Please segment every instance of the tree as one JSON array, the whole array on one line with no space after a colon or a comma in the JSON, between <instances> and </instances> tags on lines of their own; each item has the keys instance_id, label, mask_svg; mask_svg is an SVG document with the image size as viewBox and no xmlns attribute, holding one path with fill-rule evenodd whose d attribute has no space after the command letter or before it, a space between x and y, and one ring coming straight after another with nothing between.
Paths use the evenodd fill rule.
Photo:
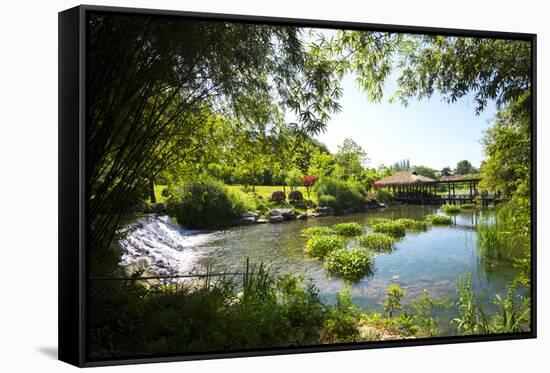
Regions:
<instances>
[{"instance_id":1,"label":"tree","mask_svg":"<svg viewBox=\"0 0 550 373\"><path fill-rule=\"evenodd\" d=\"M311 163L308 169L308 173L311 175L315 175L319 178L327 176L332 176L334 171L336 162L334 156L328 153L315 152L312 158Z\"/></svg>"},{"instance_id":2,"label":"tree","mask_svg":"<svg viewBox=\"0 0 550 373\"><path fill-rule=\"evenodd\" d=\"M310 195L311 189L317 180L317 177L313 175L308 175L303 177L302 184L306 189L307 195L308 197L308 201L310 201Z\"/></svg>"},{"instance_id":3,"label":"tree","mask_svg":"<svg viewBox=\"0 0 550 373\"><path fill-rule=\"evenodd\" d=\"M450 167L447 166L443 168L440 172L441 176L450 176L452 173L452 171Z\"/></svg>"},{"instance_id":4,"label":"tree","mask_svg":"<svg viewBox=\"0 0 550 373\"><path fill-rule=\"evenodd\" d=\"M233 124L265 131L266 125L280 122L286 108L298 117L295 127L304 133L318 133L324 129L331 114L341 109L336 101L339 89L334 71L315 55L309 54L300 39L300 29L293 27L185 20L163 17L106 16L97 14L89 18L88 71L87 173L90 195L88 208L89 246L92 257L106 253L119 227L123 213L134 203L142 199L142 190L158 175L174 164L186 164L192 152L200 152L201 142L207 138L199 136L211 116L221 112Z\"/></svg>"},{"instance_id":5,"label":"tree","mask_svg":"<svg viewBox=\"0 0 550 373\"><path fill-rule=\"evenodd\" d=\"M336 164L339 168L337 170L340 178L354 180L360 180L364 170L364 167L368 161L367 154L352 138L346 138L342 144L343 145L338 146L338 151L335 156Z\"/></svg>"},{"instance_id":6,"label":"tree","mask_svg":"<svg viewBox=\"0 0 550 373\"><path fill-rule=\"evenodd\" d=\"M420 175L426 176L433 179L437 179L436 170L433 169L425 166L413 166L412 169Z\"/></svg>"},{"instance_id":7,"label":"tree","mask_svg":"<svg viewBox=\"0 0 550 373\"><path fill-rule=\"evenodd\" d=\"M454 173L457 175L465 175L478 172L477 171L477 169L467 160L463 160L458 162L455 168Z\"/></svg>"},{"instance_id":8,"label":"tree","mask_svg":"<svg viewBox=\"0 0 550 373\"><path fill-rule=\"evenodd\" d=\"M302 180L303 176L300 170L296 168L292 168L288 173L288 175L285 181L288 186L293 190L297 188L298 186L302 184Z\"/></svg>"}]
</instances>

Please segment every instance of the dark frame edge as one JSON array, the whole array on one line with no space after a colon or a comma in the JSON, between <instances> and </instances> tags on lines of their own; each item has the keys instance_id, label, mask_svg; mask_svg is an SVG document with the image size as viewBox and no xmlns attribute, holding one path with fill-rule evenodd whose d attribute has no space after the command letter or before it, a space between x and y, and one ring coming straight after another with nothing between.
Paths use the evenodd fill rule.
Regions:
<instances>
[{"instance_id":1,"label":"dark frame edge","mask_svg":"<svg viewBox=\"0 0 550 373\"><path fill-rule=\"evenodd\" d=\"M58 211L58 360L80 367L84 366L82 315L84 304L82 300L83 271L82 262L82 235L80 231L82 224L82 212L81 173L83 168L81 163L82 145L81 89L82 85L81 52L81 15L84 10L80 7L75 7L58 13Z\"/></svg>"}]
</instances>

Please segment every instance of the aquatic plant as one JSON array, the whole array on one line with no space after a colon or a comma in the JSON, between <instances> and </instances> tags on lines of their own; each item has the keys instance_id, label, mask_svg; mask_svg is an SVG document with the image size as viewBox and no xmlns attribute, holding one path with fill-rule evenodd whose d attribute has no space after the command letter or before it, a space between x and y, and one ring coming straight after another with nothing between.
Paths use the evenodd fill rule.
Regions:
<instances>
[{"instance_id":1,"label":"aquatic plant","mask_svg":"<svg viewBox=\"0 0 550 373\"><path fill-rule=\"evenodd\" d=\"M422 231L427 230L428 225L425 221L421 220L416 220L404 218L400 218L395 221L403 225L406 230Z\"/></svg>"},{"instance_id":2,"label":"aquatic plant","mask_svg":"<svg viewBox=\"0 0 550 373\"><path fill-rule=\"evenodd\" d=\"M343 248L344 242L340 237L333 235L315 235L310 238L307 242L305 247L305 251L309 254L313 256L320 257L324 257L329 253L335 250Z\"/></svg>"},{"instance_id":3,"label":"aquatic plant","mask_svg":"<svg viewBox=\"0 0 550 373\"><path fill-rule=\"evenodd\" d=\"M471 204L465 204L459 205L459 206L461 210L469 210L474 209L478 207L478 205L474 203L469 203Z\"/></svg>"},{"instance_id":4,"label":"aquatic plant","mask_svg":"<svg viewBox=\"0 0 550 373\"><path fill-rule=\"evenodd\" d=\"M328 177L322 177L314 184L313 189L317 194L320 207L321 206L331 206L338 214L349 208L354 208L358 210L363 210L365 199L362 193L362 189L356 183Z\"/></svg>"},{"instance_id":5,"label":"aquatic plant","mask_svg":"<svg viewBox=\"0 0 550 373\"><path fill-rule=\"evenodd\" d=\"M429 223L433 225L450 225L452 224L452 220L450 217L441 215L432 214L425 216L425 220Z\"/></svg>"},{"instance_id":6,"label":"aquatic plant","mask_svg":"<svg viewBox=\"0 0 550 373\"><path fill-rule=\"evenodd\" d=\"M352 302L349 285L337 293L337 302L335 306L331 308L329 316L320 335L320 339L321 343L347 343L360 341L360 333L358 329L358 323L361 317L360 310Z\"/></svg>"},{"instance_id":7,"label":"aquatic plant","mask_svg":"<svg viewBox=\"0 0 550 373\"><path fill-rule=\"evenodd\" d=\"M303 237L311 237L317 235L329 235L334 233L332 229L330 227L322 226L314 226L302 230L301 232Z\"/></svg>"},{"instance_id":8,"label":"aquatic plant","mask_svg":"<svg viewBox=\"0 0 550 373\"><path fill-rule=\"evenodd\" d=\"M385 290L386 298L384 305L384 311L389 318L392 318L396 312L404 309L401 303L401 299L405 294L405 293L398 284L392 284Z\"/></svg>"},{"instance_id":9,"label":"aquatic plant","mask_svg":"<svg viewBox=\"0 0 550 373\"><path fill-rule=\"evenodd\" d=\"M356 248L349 249L345 248L332 251L327 255L326 260L327 267L329 271L340 275L347 280L358 280L364 276L372 273L372 263L373 265L372 253L367 249L360 247L354 247Z\"/></svg>"},{"instance_id":10,"label":"aquatic plant","mask_svg":"<svg viewBox=\"0 0 550 373\"><path fill-rule=\"evenodd\" d=\"M368 233L368 234L360 236L355 241L362 247L373 250L378 251L389 251L393 250L393 246L396 240L391 236L383 233Z\"/></svg>"},{"instance_id":11,"label":"aquatic plant","mask_svg":"<svg viewBox=\"0 0 550 373\"><path fill-rule=\"evenodd\" d=\"M476 227L476 245L478 254L483 257L488 259L497 260L501 259L508 260L514 259L514 253L515 249L518 244L518 239L510 232L501 231L498 225L482 223Z\"/></svg>"},{"instance_id":12,"label":"aquatic plant","mask_svg":"<svg viewBox=\"0 0 550 373\"><path fill-rule=\"evenodd\" d=\"M372 220L370 223L372 230L377 233L383 233L389 235L393 237L398 238L404 237L406 233L404 225L401 223L396 221L379 219L377 220Z\"/></svg>"},{"instance_id":13,"label":"aquatic plant","mask_svg":"<svg viewBox=\"0 0 550 373\"><path fill-rule=\"evenodd\" d=\"M460 205L453 205L445 204L447 205L443 205L439 208L444 212L450 214L456 214L460 212L461 210L462 209L458 206Z\"/></svg>"},{"instance_id":14,"label":"aquatic plant","mask_svg":"<svg viewBox=\"0 0 550 373\"><path fill-rule=\"evenodd\" d=\"M344 236L357 236L362 234L363 233L363 229L361 225L355 222L351 222L347 223L342 223L334 225L332 228L336 234Z\"/></svg>"}]
</instances>

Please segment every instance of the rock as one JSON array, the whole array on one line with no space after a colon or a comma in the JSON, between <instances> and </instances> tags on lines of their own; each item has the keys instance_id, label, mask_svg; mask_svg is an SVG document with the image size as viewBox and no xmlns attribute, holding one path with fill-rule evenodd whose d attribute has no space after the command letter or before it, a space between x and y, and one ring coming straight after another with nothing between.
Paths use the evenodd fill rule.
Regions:
<instances>
[{"instance_id":1,"label":"rock","mask_svg":"<svg viewBox=\"0 0 550 373\"><path fill-rule=\"evenodd\" d=\"M264 224L268 222L268 220L264 219L259 219L255 220L255 223L258 224Z\"/></svg>"},{"instance_id":2,"label":"rock","mask_svg":"<svg viewBox=\"0 0 550 373\"><path fill-rule=\"evenodd\" d=\"M238 224L244 225L248 225L253 224L257 221L256 220L254 217L246 217L238 220Z\"/></svg>"},{"instance_id":3,"label":"rock","mask_svg":"<svg viewBox=\"0 0 550 373\"><path fill-rule=\"evenodd\" d=\"M241 214L241 218L250 218L257 219L259 218L259 214L255 213L256 212L252 212L248 211L250 212L245 212Z\"/></svg>"},{"instance_id":4,"label":"rock","mask_svg":"<svg viewBox=\"0 0 550 373\"><path fill-rule=\"evenodd\" d=\"M309 215L302 214L304 215L299 215L295 218L298 220L307 220L308 216Z\"/></svg>"},{"instance_id":5,"label":"rock","mask_svg":"<svg viewBox=\"0 0 550 373\"><path fill-rule=\"evenodd\" d=\"M392 279L395 280L399 280L400 278L400 276L399 275L396 275L392 276Z\"/></svg>"},{"instance_id":6,"label":"rock","mask_svg":"<svg viewBox=\"0 0 550 373\"><path fill-rule=\"evenodd\" d=\"M380 202L379 207L384 208L388 207L387 206L386 204L382 203L381 204Z\"/></svg>"},{"instance_id":7,"label":"rock","mask_svg":"<svg viewBox=\"0 0 550 373\"><path fill-rule=\"evenodd\" d=\"M270 217L282 216L285 220L291 220L295 218L295 216L294 212L290 209L274 209L270 211Z\"/></svg>"},{"instance_id":8,"label":"rock","mask_svg":"<svg viewBox=\"0 0 550 373\"><path fill-rule=\"evenodd\" d=\"M280 223L284 221L286 219L281 215L275 215L277 216L272 216L269 218L269 222L272 223Z\"/></svg>"},{"instance_id":9,"label":"rock","mask_svg":"<svg viewBox=\"0 0 550 373\"><path fill-rule=\"evenodd\" d=\"M319 215L320 216L334 215L334 209L331 207L325 206L321 206L319 208L318 206L315 210Z\"/></svg>"},{"instance_id":10,"label":"rock","mask_svg":"<svg viewBox=\"0 0 550 373\"><path fill-rule=\"evenodd\" d=\"M307 207L305 203L306 202L300 201L298 201L293 204L295 208L305 209Z\"/></svg>"},{"instance_id":11,"label":"rock","mask_svg":"<svg viewBox=\"0 0 550 373\"><path fill-rule=\"evenodd\" d=\"M310 213L306 215L308 216L306 217L311 218L315 218L321 216L319 213Z\"/></svg>"}]
</instances>

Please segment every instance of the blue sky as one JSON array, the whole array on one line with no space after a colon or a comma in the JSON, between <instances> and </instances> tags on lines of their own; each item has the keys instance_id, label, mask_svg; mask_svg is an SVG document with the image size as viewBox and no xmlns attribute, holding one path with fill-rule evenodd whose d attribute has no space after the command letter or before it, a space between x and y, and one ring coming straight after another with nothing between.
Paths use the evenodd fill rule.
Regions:
<instances>
[{"instance_id":1,"label":"blue sky","mask_svg":"<svg viewBox=\"0 0 550 373\"><path fill-rule=\"evenodd\" d=\"M316 137L328 146L331 152L335 153L345 138L350 137L366 150L370 160L369 167L377 167L382 164L387 166L404 159L409 159L411 165L423 165L440 170L446 166L454 168L459 160L468 159L475 167L479 167L484 157L480 140L495 114L496 110L494 102L489 102L485 110L479 116L475 115L474 104L471 96L467 96L451 105L441 101L441 96L436 92L431 98L420 101L412 100L407 107L398 103L388 104L389 97L394 94L397 85L396 80L400 73L396 69L388 79L384 90L385 98L379 103L369 102L366 95L357 87L354 74L345 76L342 83L344 94L340 101L342 108L341 112L332 116L325 133ZM322 32L327 38L335 34L335 30L315 30ZM305 40L309 42L310 38L305 32Z\"/></svg>"},{"instance_id":2,"label":"blue sky","mask_svg":"<svg viewBox=\"0 0 550 373\"><path fill-rule=\"evenodd\" d=\"M369 167L377 167L381 164L390 165L398 161L409 158L411 165L425 165L439 170L447 165L454 169L457 162L464 159L469 160L476 168L484 157L480 141L495 113L495 107L492 102L479 116L475 116L474 105L471 97L465 97L452 105L441 101L441 96L437 93L428 100L411 101L407 107L398 103L388 104L389 95L383 99L381 103L368 102L366 95L358 89L353 76L348 74L342 82L344 94L341 100L342 111L333 116L327 127L327 131L316 137L321 141L334 153L346 137L350 137L365 149L370 159ZM392 94L396 84L391 82L385 92Z\"/></svg>"}]
</instances>

